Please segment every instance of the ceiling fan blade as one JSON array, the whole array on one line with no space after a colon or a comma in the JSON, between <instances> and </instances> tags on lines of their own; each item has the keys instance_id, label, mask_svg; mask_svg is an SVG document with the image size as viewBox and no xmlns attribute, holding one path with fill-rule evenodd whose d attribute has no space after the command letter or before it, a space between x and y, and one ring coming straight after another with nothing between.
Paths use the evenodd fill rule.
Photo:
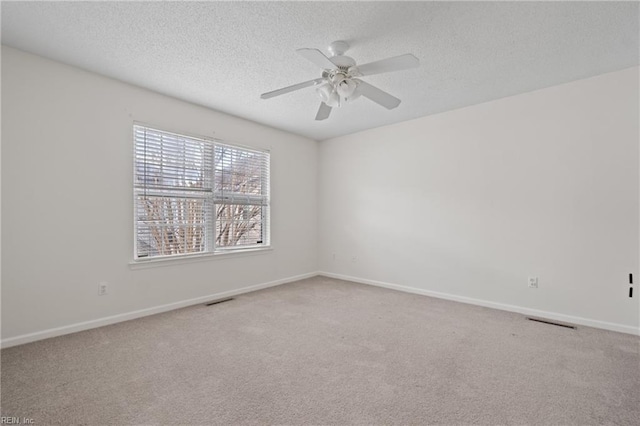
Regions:
<instances>
[{"instance_id":1,"label":"ceiling fan blade","mask_svg":"<svg viewBox=\"0 0 640 426\"><path fill-rule=\"evenodd\" d=\"M419 65L419 61L413 54L406 54L402 55L377 61L358 66L356 67L362 76L366 76L388 72L408 69L420 66Z\"/></svg>"},{"instance_id":2,"label":"ceiling fan blade","mask_svg":"<svg viewBox=\"0 0 640 426\"><path fill-rule=\"evenodd\" d=\"M320 106L317 113L315 120L320 121L320 120L324 120L328 118L331 112L332 108L327 105L323 102L321 102Z\"/></svg>"},{"instance_id":3,"label":"ceiling fan blade","mask_svg":"<svg viewBox=\"0 0 640 426\"><path fill-rule=\"evenodd\" d=\"M359 80L357 90L361 95L366 97L371 100L388 109L393 109L397 107L401 102L401 100L363 81Z\"/></svg>"},{"instance_id":4,"label":"ceiling fan blade","mask_svg":"<svg viewBox=\"0 0 640 426\"><path fill-rule=\"evenodd\" d=\"M337 67L334 63L319 50L310 48L303 48L295 50L296 52L311 62L317 65L323 69L336 69Z\"/></svg>"},{"instance_id":5,"label":"ceiling fan blade","mask_svg":"<svg viewBox=\"0 0 640 426\"><path fill-rule=\"evenodd\" d=\"M324 77L300 83L290 86L265 93L260 96L263 99L267 99L284 94L297 90L308 87L317 85L325 81Z\"/></svg>"}]
</instances>

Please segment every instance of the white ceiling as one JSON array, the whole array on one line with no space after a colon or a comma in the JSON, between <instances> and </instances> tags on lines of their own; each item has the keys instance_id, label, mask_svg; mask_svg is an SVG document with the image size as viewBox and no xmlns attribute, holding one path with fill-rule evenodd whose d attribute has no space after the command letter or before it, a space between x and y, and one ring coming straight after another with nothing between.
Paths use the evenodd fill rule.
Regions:
<instances>
[{"instance_id":1,"label":"white ceiling","mask_svg":"<svg viewBox=\"0 0 640 426\"><path fill-rule=\"evenodd\" d=\"M458 108L637 65L639 61L639 3L633 2L254 2L2 2L2 43L201 105L319 140ZM322 70L295 53L296 48L313 47L325 51L331 41L345 39L353 47L346 53L360 64L410 52L421 60L421 68L367 77L367 81L403 100L399 108L389 111L363 98L333 111L329 120L314 122L319 101L312 87L268 100L260 100L260 93L319 77Z\"/></svg>"}]
</instances>

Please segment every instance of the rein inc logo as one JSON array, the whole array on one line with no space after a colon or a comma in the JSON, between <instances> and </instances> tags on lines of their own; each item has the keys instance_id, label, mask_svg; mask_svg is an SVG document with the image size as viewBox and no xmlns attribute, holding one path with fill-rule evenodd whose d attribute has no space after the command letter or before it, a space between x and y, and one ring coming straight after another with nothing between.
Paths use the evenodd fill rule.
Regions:
<instances>
[{"instance_id":1,"label":"rein inc logo","mask_svg":"<svg viewBox=\"0 0 640 426\"><path fill-rule=\"evenodd\" d=\"M0 419L0 425L33 425L35 421L31 418L23 417L19 417L1 416Z\"/></svg>"}]
</instances>

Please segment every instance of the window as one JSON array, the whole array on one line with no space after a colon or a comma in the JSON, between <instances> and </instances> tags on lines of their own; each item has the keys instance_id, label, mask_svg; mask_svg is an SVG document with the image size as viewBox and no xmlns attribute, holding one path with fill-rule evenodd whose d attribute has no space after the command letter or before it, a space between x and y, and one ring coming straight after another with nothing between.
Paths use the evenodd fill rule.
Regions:
<instances>
[{"instance_id":1,"label":"window","mask_svg":"<svg viewBox=\"0 0 640 426\"><path fill-rule=\"evenodd\" d=\"M268 152L245 148L199 138L175 134L134 124L134 185L135 259L142 259L210 253L265 247L269 246L269 172L270 156Z\"/></svg>"}]
</instances>

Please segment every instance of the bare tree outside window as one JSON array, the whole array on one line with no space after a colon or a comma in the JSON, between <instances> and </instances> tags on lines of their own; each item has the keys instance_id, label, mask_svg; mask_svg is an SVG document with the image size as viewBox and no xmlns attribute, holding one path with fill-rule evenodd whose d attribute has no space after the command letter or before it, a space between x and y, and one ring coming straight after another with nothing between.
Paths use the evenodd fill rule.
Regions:
<instances>
[{"instance_id":1,"label":"bare tree outside window","mask_svg":"<svg viewBox=\"0 0 640 426\"><path fill-rule=\"evenodd\" d=\"M262 225L264 221L263 213L264 201L264 175L263 164L261 160L262 153L242 150L225 146L216 146L214 153L215 158L214 189L216 204L216 244L222 247L262 243L263 237Z\"/></svg>"}]
</instances>

